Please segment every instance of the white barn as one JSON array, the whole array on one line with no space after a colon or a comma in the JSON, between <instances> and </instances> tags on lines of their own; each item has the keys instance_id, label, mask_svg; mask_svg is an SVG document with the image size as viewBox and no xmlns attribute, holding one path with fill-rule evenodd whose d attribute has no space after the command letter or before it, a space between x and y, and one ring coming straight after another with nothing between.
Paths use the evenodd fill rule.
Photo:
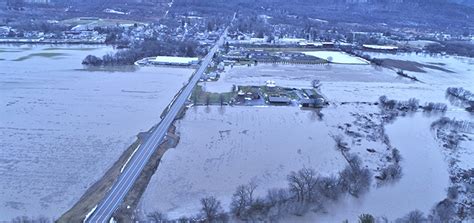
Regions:
<instances>
[{"instance_id":1,"label":"white barn","mask_svg":"<svg viewBox=\"0 0 474 223\"><path fill-rule=\"evenodd\" d=\"M158 56L153 60L148 61L150 62L157 65L173 65L182 66L197 65L199 62L199 58L195 57L182 57L164 56Z\"/></svg>"}]
</instances>

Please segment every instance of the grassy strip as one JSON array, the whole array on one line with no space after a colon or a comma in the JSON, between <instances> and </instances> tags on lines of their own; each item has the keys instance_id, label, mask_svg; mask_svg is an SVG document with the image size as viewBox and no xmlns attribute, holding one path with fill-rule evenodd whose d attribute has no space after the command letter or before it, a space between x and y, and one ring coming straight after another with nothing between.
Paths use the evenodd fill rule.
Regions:
<instances>
[{"instance_id":1,"label":"grassy strip","mask_svg":"<svg viewBox=\"0 0 474 223\"><path fill-rule=\"evenodd\" d=\"M220 105L225 104L230 102L232 98L235 98L236 94L235 92L217 93L213 93L204 91L202 87L203 86L197 85L194 89L192 94L191 97L191 101L196 105Z\"/></svg>"},{"instance_id":2,"label":"grassy strip","mask_svg":"<svg viewBox=\"0 0 474 223\"><path fill-rule=\"evenodd\" d=\"M134 212L137 208L140 200L144 192L145 192L152 177L158 168L160 163L161 159L168 149L176 147L179 142L179 136L175 135L176 128L173 124L168 131L167 136L160 146L156 150L144 168L137 180L134 184L132 188L126 196L124 201L118 209L113 215L114 219L118 222L133 222L134 218Z\"/></svg>"}]
</instances>

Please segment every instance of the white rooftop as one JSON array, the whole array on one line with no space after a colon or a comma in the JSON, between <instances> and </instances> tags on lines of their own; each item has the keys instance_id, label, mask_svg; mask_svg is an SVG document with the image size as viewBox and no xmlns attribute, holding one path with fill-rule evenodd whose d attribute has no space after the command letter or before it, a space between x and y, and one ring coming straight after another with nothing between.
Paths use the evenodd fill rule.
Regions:
<instances>
[{"instance_id":1,"label":"white rooftop","mask_svg":"<svg viewBox=\"0 0 474 223\"><path fill-rule=\"evenodd\" d=\"M196 57L182 57L164 56L157 56L154 61L154 62L163 63L173 63L186 64L198 61L200 59Z\"/></svg>"},{"instance_id":2,"label":"white rooftop","mask_svg":"<svg viewBox=\"0 0 474 223\"><path fill-rule=\"evenodd\" d=\"M374 45L364 44L363 46L367 48L374 49L389 50L394 50L399 48L395 46L390 46L378 45Z\"/></svg>"}]
</instances>

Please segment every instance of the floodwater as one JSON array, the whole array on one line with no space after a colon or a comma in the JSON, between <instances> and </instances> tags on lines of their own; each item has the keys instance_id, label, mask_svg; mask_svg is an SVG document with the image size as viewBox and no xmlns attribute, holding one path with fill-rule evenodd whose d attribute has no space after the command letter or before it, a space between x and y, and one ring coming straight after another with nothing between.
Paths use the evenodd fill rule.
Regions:
<instances>
[{"instance_id":1,"label":"floodwater","mask_svg":"<svg viewBox=\"0 0 474 223\"><path fill-rule=\"evenodd\" d=\"M146 131L159 122L161 113L192 73L192 69L117 67L110 69L85 69L80 63L87 54L103 55L114 50L104 46L60 46L0 45L0 201L0 221L6 221L18 216L36 217L41 215L51 218L56 218L69 209L95 181L99 179L128 146L133 142L139 132Z\"/></svg>"},{"instance_id":2,"label":"floodwater","mask_svg":"<svg viewBox=\"0 0 474 223\"><path fill-rule=\"evenodd\" d=\"M426 73L412 73L424 82L415 82L398 77L394 70L366 65L283 65L261 64L249 67L239 66L228 68L219 81L204 83L206 90L213 92L226 92L234 85L264 85L266 80L274 80L279 86L294 87L311 87L311 81L315 79L321 80L321 90L332 105L322 110L323 118L309 111L302 111L297 108L277 107L256 108L252 107L191 108L177 126L182 138L178 147L165 155L141 202L142 212L159 211L166 213L172 218L195 214L199 209L199 199L208 195L213 195L220 199L226 209L236 186L247 183L253 179L260 179L259 186L260 192L273 187L286 187L286 176L290 171L304 166L315 168L322 176L337 173L344 164L340 162L340 154L335 153L331 135L341 134L340 126L353 123L358 115L368 116L381 112L377 106L358 102L376 102L380 96L385 95L392 99L403 100L417 97L422 105L428 102L439 102L448 104L448 111L445 116L472 121L474 117L460 108L449 104L444 94L448 87L463 87L474 92L474 64L471 59L450 57L433 58L422 55L403 55L377 54L382 58L405 59L428 64L432 63L455 72L451 73L428 69ZM327 213L286 219L282 222L341 222L346 219L354 222L360 214L367 213L393 220L417 209L427 213L438 202L446 197L446 190L449 186L448 161L452 158L444 154L430 127L431 123L444 115L417 114L400 118L393 123L386 125L386 132L393 146L400 150L403 159L401 163L404 175L398 182L380 187L374 184L369 192L358 199L349 197L330 205ZM351 141L351 152L360 156L367 167L373 171L386 164L384 160L386 147L378 142L369 142L364 139L359 143ZM469 158L456 158L462 162L470 163L473 159L472 152L464 154ZM375 149L377 153L368 153L367 148ZM300 147L303 156L296 155ZM465 163L459 166L473 166Z\"/></svg>"},{"instance_id":3,"label":"floodwater","mask_svg":"<svg viewBox=\"0 0 474 223\"><path fill-rule=\"evenodd\" d=\"M184 119L179 121L178 128L181 138L177 148L169 150L164 156L142 199L142 207L145 212L160 211L167 213L170 218L193 215L199 211L200 198L210 195L218 197L226 210L230 202L230 197L235 190L237 186L254 181L258 184L258 195L264 195L267 189L274 188L282 188L287 186L286 175L292 171L296 171L304 167L313 168L323 175L335 174L346 165L345 161L334 148L334 141L328 133L328 128L325 122L318 121L318 115L313 111L302 111L294 107L200 107L189 109Z\"/></svg>"},{"instance_id":4,"label":"floodwater","mask_svg":"<svg viewBox=\"0 0 474 223\"><path fill-rule=\"evenodd\" d=\"M207 82L202 84L208 92L228 92L232 89L233 85L253 85L264 86L266 81L271 80L275 81L278 86L302 88L311 88L313 79L319 80L322 82L350 82L348 83L359 82L373 83L382 82L407 83L407 81L397 77L396 73L391 70L369 65L319 64L320 65L292 65L270 64L259 64L255 66L242 66L226 67L226 72L222 73L220 79L215 82Z\"/></svg>"},{"instance_id":5,"label":"floodwater","mask_svg":"<svg viewBox=\"0 0 474 223\"><path fill-rule=\"evenodd\" d=\"M435 204L446 197L446 190L449 185L449 181L448 166L442 153L442 149L434 138L430 129L431 123L437 119L434 117L428 118L423 116L423 114L417 114L411 117L405 117L397 119L394 123L386 126L387 133L393 145L400 150L403 160L400 162L403 169L403 176L398 182L380 187L374 187L369 192L358 199L353 197L347 197L329 207L327 214L308 215L299 221L304 222L307 220L316 220L319 222L341 222L347 219L352 222L357 220L359 215L368 213L378 217L385 217L391 221L403 216L414 210L419 210L427 214Z\"/></svg>"}]
</instances>

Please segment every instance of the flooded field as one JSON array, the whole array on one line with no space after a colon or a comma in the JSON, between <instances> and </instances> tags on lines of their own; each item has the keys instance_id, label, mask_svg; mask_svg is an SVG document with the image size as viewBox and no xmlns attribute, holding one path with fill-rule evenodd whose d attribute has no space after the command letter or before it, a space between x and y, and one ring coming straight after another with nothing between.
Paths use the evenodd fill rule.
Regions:
<instances>
[{"instance_id":1,"label":"flooded field","mask_svg":"<svg viewBox=\"0 0 474 223\"><path fill-rule=\"evenodd\" d=\"M179 145L166 153L144 196L142 207L148 212L159 210L168 213L170 217L176 218L199 211L199 199L205 196L214 195L221 199L227 208L230 201L230 196L238 185L254 181L259 185L258 190L260 195L265 194L267 189L285 187L287 173L306 167L315 167L320 171L327 174L336 173L346 165L345 161L334 148L335 143L328 132L332 130L327 123L318 121L318 116L312 111L301 111L297 108L291 107L199 107L189 109L184 120L180 121L178 127L181 138ZM279 129L275 126L286 126Z\"/></svg>"},{"instance_id":2,"label":"flooded field","mask_svg":"<svg viewBox=\"0 0 474 223\"><path fill-rule=\"evenodd\" d=\"M191 216L199 211L199 199L205 196L213 195L223 202L223 207L227 209L231 197L237 186L256 179L260 195L269 188L287 187L286 175L292 170L304 167L314 168L320 175L326 176L337 173L345 164L341 154L335 151L332 135L344 135L351 148L350 152L362 158L363 164L369 168L375 176L380 174L380 170L387 166L387 151L397 148L402 156L402 177L393 183L381 185L374 182L368 193L358 198L347 197L329 205L326 212L286 218L283 222L340 222L346 219L353 221L361 214L367 213L394 220L416 209L428 214L436 204L446 198L448 188L454 183L449 180L454 171L451 162L454 157L459 168L455 170L472 168L473 154L467 149L461 150L462 154L454 154L447 152L431 127L432 123L444 116L472 122L474 117L461 108L450 104L445 95L447 87L463 87L474 92L473 59L459 58L433 58L422 55L404 55L376 54L381 57L410 60L428 64L432 63L455 72L451 73L426 68L426 73L411 73L422 81L416 82L399 77L395 70L369 65L283 65L261 64L254 66L238 66L226 69L219 81L203 83L204 89L211 92L227 92L235 85L264 85L267 80L273 80L280 86L302 88L311 86L311 81L316 79L322 82L321 92L331 104L320 112L301 110L296 107L201 107L189 109L185 117L178 124L181 140L177 148L168 152L143 197L141 206L143 212L160 211L175 219L184 215ZM382 122L382 110L376 103L382 95L397 100L418 99L421 106L431 101L448 104L447 113L430 114L419 111L399 117L388 123ZM373 136L382 130L391 142L389 146ZM473 143L468 140L461 145L467 148ZM471 138L474 134L466 133Z\"/></svg>"},{"instance_id":3,"label":"flooded field","mask_svg":"<svg viewBox=\"0 0 474 223\"><path fill-rule=\"evenodd\" d=\"M434 205L446 197L446 190L449 185L448 165L444 158L440 147L432 135L430 128L431 123L436 120L434 117L430 118L423 117L421 113L411 117L400 118L394 123L387 126L387 133L393 143L400 151L403 159L401 164L403 168L403 176L398 182L380 187L374 187L365 195L358 199L353 197L347 196L340 201L330 206L327 214L311 214L302 219L294 218L287 219L290 221L303 222L315 221L322 222L341 222L347 219L356 220L360 214L369 213L378 217L385 217L392 221L414 210L419 210L427 214Z\"/></svg>"},{"instance_id":4,"label":"flooded field","mask_svg":"<svg viewBox=\"0 0 474 223\"><path fill-rule=\"evenodd\" d=\"M135 139L139 131L146 131L159 121L161 113L178 91L188 79L193 71L189 69L117 67L112 69L87 70L80 63L87 54L103 55L114 50L108 47L86 46L0 46L0 183L0 221L6 221L18 216L43 216L56 218L70 208L82 195L90 185L100 178L107 169Z\"/></svg>"},{"instance_id":5,"label":"flooded field","mask_svg":"<svg viewBox=\"0 0 474 223\"><path fill-rule=\"evenodd\" d=\"M335 82L363 82L367 83L380 82L384 82L407 83L407 81L399 78L392 70L382 68L369 65L344 65L340 64L318 65L291 65L269 64L259 64L251 67L243 66L234 66L233 68L227 67L225 72L221 74L221 78L216 82L207 82L202 84L206 86L207 91L214 92L227 92L231 90L233 85L265 85L266 81L271 80L275 81L278 86L302 88L307 88L312 87L311 82L316 79L321 81L330 83Z\"/></svg>"}]
</instances>

